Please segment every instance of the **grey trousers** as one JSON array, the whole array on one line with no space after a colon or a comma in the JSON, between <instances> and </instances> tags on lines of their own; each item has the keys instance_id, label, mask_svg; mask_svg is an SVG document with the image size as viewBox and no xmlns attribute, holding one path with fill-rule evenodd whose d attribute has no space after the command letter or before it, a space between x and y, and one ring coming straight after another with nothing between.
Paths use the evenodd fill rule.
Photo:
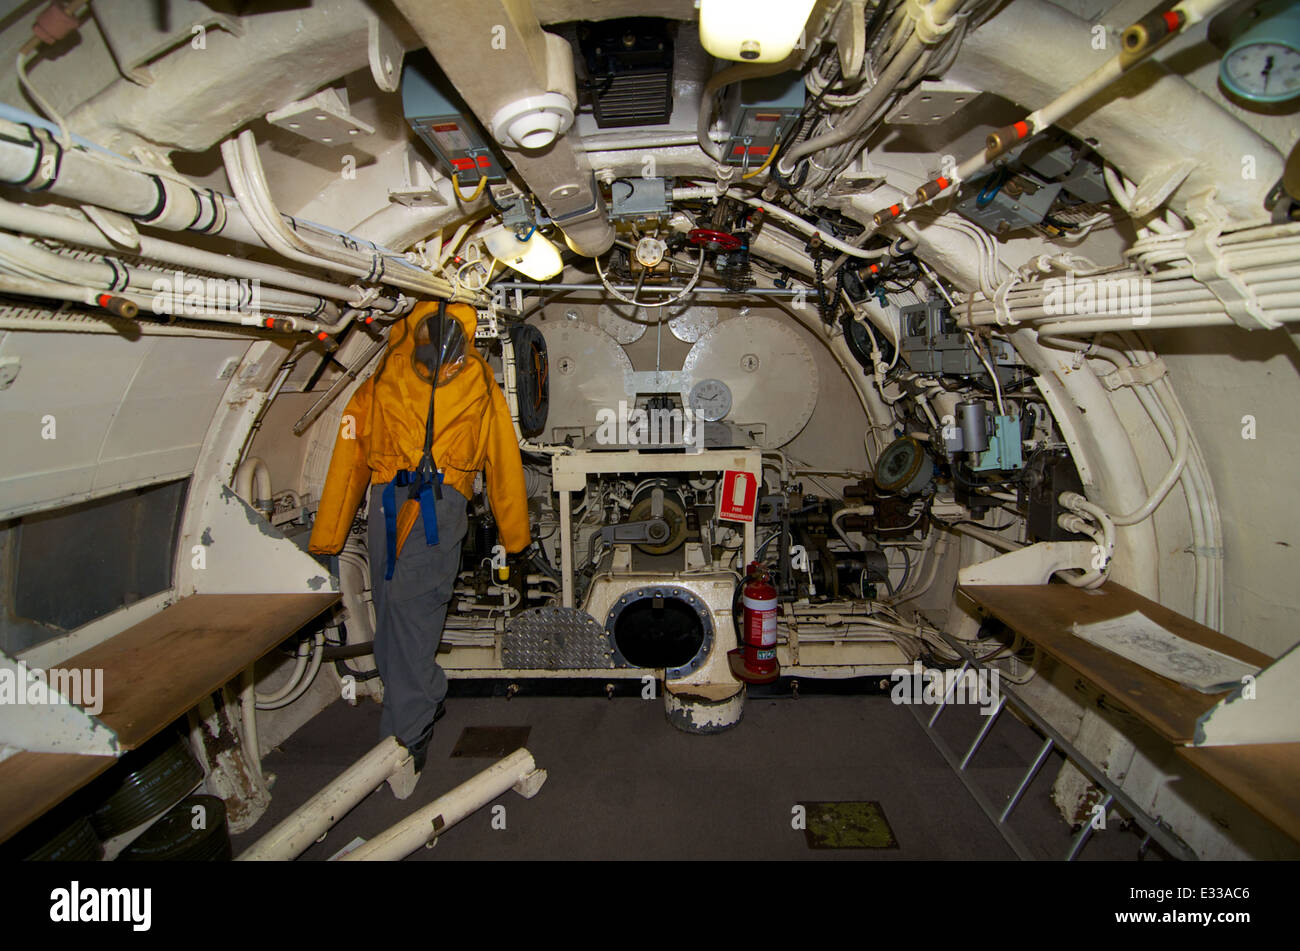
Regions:
<instances>
[{"instance_id":1,"label":"grey trousers","mask_svg":"<svg viewBox=\"0 0 1300 951\"><path fill-rule=\"evenodd\" d=\"M385 688L380 727L380 738L393 735L405 746L411 746L432 723L437 706L447 696L447 677L435 660L460 563L462 541L467 531L467 499L457 491L444 485L437 509L439 543L432 546L426 543L422 521L417 521L397 559L392 579L385 580L387 550L386 529L382 506L382 484L370 489L367 541L376 621L374 656ZM398 508L405 501L407 489L397 488Z\"/></svg>"}]
</instances>

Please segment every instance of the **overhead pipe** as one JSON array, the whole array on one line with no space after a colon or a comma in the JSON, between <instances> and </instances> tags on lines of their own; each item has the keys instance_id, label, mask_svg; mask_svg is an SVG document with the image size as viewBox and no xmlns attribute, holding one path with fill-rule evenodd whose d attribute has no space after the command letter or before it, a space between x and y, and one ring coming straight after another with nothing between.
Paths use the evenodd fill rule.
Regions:
<instances>
[{"instance_id":1,"label":"overhead pipe","mask_svg":"<svg viewBox=\"0 0 1300 951\"><path fill-rule=\"evenodd\" d=\"M426 271L411 267L400 256L377 249L366 251L308 241L301 233L289 228L273 202L252 132L247 130L221 144L221 152L232 188L251 225L264 245L288 258L319 267L359 276L369 283L386 283L419 293L466 302L476 302L479 295L454 288L449 282ZM388 271L389 260L399 264L396 272Z\"/></svg>"},{"instance_id":2,"label":"overhead pipe","mask_svg":"<svg viewBox=\"0 0 1300 951\"><path fill-rule=\"evenodd\" d=\"M31 272L30 276L94 287L109 291L130 290L156 299L160 296L190 299L183 286L177 286L177 275L127 264L114 256L103 255L97 260L85 260L43 249L6 232L0 232L0 261L8 260L11 264ZM338 324L339 314L337 306L322 299L287 291L259 289L258 296L269 312L301 314L309 318L321 317L324 324ZM249 289L250 300L222 300L215 302L208 296L206 286L200 295L208 306L241 309L253 303ZM166 290L158 289L159 281Z\"/></svg>"},{"instance_id":3,"label":"overhead pipe","mask_svg":"<svg viewBox=\"0 0 1300 951\"><path fill-rule=\"evenodd\" d=\"M35 192L46 192L82 205L98 206L128 215L143 224L171 231L186 231L222 237L260 247L267 246L237 201L214 190L196 187L169 170L153 169L112 156L75 148L66 149L47 132L0 119L0 182ZM327 245L345 251L352 246L373 249L374 256L395 266L385 275L386 267L377 267L374 281L446 297L437 280L407 262L404 257L358 237L290 217L288 221L297 233L310 234ZM359 273L369 277L367 269L361 268Z\"/></svg>"},{"instance_id":4,"label":"overhead pipe","mask_svg":"<svg viewBox=\"0 0 1300 951\"><path fill-rule=\"evenodd\" d=\"M97 205L115 210L165 230L198 232L256 245L262 244L242 213L217 192L183 185L174 174L139 166L137 171L99 154L77 149L65 149L50 134L41 134L27 126L0 119L0 182L33 191L42 191L83 204Z\"/></svg>"},{"instance_id":5,"label":"overhead pipe","mask_svg":"<svg viewBox=\"0 0 1300 951\"><path fill-rule=\"evenodd\" d=\"M136 250L141 257L168 264L253 280L333 300L354 304L363 298L359 287L328 282L279 267L229 255L220 254L138 233ZM74 217L0 199L0 228L103 251L122 253L123 249L112 241L95 225L80 215ZM399 302L391 298L378 298L366 304L367 308L388 311L398 308Z\"/></svg>"},{"instance_id":6,"label":"overhead pipe","mask_svg":"<svg viewBox=\"0 0 1300 951\"><path fill-rule=\"evenodd\" d=\"M142 310L151 307L150 295L128 290L121 290L115 293L82 285L0 274L0 292L82 304L101 309L118 318L134 320ZM183 319L229 324L247 328L258 328L280 333L311 333L327 341L332 334L323 324L302 317L287 315L271 316L237 310L214 310L206 309L183 314ZM82 327L65 327L53 321L15 321L5 318L8 329L72 329L80 331ZM344 316L344 322L350 322L358 312L349 309Z\"/></svg>"}]
</instances>

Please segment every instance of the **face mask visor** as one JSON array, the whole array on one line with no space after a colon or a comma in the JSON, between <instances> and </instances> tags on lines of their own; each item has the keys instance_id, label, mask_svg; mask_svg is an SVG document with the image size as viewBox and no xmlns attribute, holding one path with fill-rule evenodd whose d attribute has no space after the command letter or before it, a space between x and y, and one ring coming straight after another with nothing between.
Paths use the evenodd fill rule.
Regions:
<instances>
[{"instance_id":1,"label":"face mask visor","mask_svg":"<svg viewBox=\"0 0 1300 951\"><path fill-rule=\"evenodd\" d=\"M435 312L422 319L416 328L412 362L415 371L425 383L432 382L437 375L437 386L442 386L459 374L465 366L467 346L463 329L457 320Z\"/></svg>"}]
</instances>

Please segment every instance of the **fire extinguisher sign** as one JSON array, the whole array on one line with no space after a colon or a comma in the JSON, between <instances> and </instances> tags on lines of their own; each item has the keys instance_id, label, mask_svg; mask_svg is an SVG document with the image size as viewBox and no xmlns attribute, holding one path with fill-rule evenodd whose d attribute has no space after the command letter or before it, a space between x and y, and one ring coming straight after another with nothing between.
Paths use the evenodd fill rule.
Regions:
<instances>
[{"instance_id":1,"label":"fire extinguisher sign","mask_svg":"<svg viewBox=\"0 0 1300 951\"><path fill-rule=\"evenodd\" d=\"M758 482L757 476L750 472L735 470L725 470L719 509L719 519L738 522L753 522L755 516Z\"/></svg>"}]
</instances>

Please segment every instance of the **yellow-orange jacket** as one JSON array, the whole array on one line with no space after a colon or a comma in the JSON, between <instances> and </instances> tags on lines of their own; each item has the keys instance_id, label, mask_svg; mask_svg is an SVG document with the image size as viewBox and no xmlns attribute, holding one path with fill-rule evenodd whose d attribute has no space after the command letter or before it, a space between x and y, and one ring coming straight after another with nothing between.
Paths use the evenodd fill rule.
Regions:
<instances>
[{"instance_id":1,"label":"yellow-orange jacket","mask_svg":"<svg viewBox=\"0 0 1300 951\"><path fill-rule=\"evenodd\" d=\"M312 553L333 554L340 551L368 485L389 483L399 471L415 470L422 456L429 402L429 384L417 374L412 364L416 325L438 305L430 301L416 306L404 320L391 328L387 350L376 372L357 389L344 412L309 544ZM432 457L444 476L444 484L471 498L475 473L484 468L487 492L502 544L510 554L526 548L531 540L521 457L512 420L503 394L487 364L473 346L476 318L473 308L460 302L447 305L447 316L458 321L466 334L466 367L437 389ZM413 519L399 525L399 539L404 539Z\"/></svg>"}]
</instances>

